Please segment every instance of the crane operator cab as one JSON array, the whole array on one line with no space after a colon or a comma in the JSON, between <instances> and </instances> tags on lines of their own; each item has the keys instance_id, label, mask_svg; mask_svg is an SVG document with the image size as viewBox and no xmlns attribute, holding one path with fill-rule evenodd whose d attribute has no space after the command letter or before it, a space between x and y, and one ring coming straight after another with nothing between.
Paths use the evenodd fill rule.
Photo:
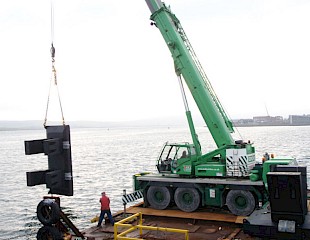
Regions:
<instances>
[{"instance_id":1,"label":"crane operator cab","mask_svg":"<svg viewBox=\"0 0 310 240\"><path fill-rule=\"evenodd\" d=\"M163 147L157 162L157 168L159 173L172 173L183 174L188 175L186 174L191 174L192 164L192 160L195 155L196 157L196 152L193 144L185 143L179 144L166 142ZM182 165L182 169L180 168Z\"/></svg>"}]
</instances>

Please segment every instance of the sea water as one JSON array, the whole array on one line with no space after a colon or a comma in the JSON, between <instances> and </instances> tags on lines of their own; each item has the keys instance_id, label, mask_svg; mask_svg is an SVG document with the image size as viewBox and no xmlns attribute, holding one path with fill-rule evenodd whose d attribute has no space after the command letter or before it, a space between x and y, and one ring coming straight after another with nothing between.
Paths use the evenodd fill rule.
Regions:
<instances>
[{"instance_id":1,"label":"sea water","mask_svg":"<svg viewBox=\"0 0 310 240\"><path fill-rule=\"evenodd\" d=\"M130 194L133 190L132 175L141 172L156 172L155 163L162 146L166 141L173 142L191 142L190 134L187 127L143 127L139 128L113 128L71 129L71 143L74 187L74 197L61 197L61 208L81 231L96 224L89 221L100 213L99 197L101 192L105 191L111 200L111 209L113 213L123 209L122 198L123 190ZM42 197L47 195L48 189L43 185L31 187L26 187L26 172L47 169L47 157L42 154L32 155L25 155L24 146L24 141L46 138L45 129L40 130L0 131L0 204L1 208L0 215L0 239L36 239L37 232L42 226L36 216L36 208ZM256 148L256 158L259 162L265 152L273 153L277 156L295 157L300 165L308 165L310 160L310 126L281 126L277 127L240 127L234 136L236 139L251 140ZM197 131L203 152L208 152L215 149L215 144L206 127L198 127Z\"/></svg>"}]
</instances>

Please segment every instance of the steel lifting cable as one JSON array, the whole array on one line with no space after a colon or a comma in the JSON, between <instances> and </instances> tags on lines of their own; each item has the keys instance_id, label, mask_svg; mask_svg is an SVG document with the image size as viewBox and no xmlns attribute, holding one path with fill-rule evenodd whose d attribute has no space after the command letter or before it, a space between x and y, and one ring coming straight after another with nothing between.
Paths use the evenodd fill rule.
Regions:
<instances>
[{"instance_id":1,"label":"steel lifting cable","mask_svg":"<svg viewBox=\"0 0 310 240\"><path fill-rule=\"evenodd\" d=\"M62 122L64 126L65 124L65 123L63 111L62 107L61 100L57 83L57 77L55 65L55 48L53 44L54 36L54 15L53 0L51 0L51 49L50 49L52 61L52 76L50 80L50 83L48 95L46 110L44 123L44 127L46 127L48 111L49 103L50 99L50 95L52 86L52 82L56 88L58 96L58 99L62 117Z\"/></svg>"}]
</instances>

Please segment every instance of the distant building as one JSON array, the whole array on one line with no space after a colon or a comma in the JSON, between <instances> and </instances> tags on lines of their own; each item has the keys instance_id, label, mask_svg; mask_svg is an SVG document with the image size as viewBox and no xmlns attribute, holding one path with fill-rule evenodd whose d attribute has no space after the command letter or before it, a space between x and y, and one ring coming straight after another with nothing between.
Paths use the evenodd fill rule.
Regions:
<instances>
[{"instance_id":1,"label":"distant building","mask_svg":"<svg viewBox=\"0 0 310 240\"><path fill-rule=\"evenodd\" d=\"M290 125L310 125L310 115L289 115L289 119L288 120Z\"/></svg>"},{"instance_id":2,"label":"distant building","mask_svg":"<svg viewBox=\"0 0 310 240\"><path fill-rule=\"evenodd\" d=\"M241 119L233 120L233 124L238 127L243 126L297 126L310 125L310 114L306 115L289 115L289 118L285 119L281 116L274 116L276 117L268 116L256 116L252 118L254 119Z\"/></svg>"},{"instance_id":3,"label":"distant building","mask_svg":"<svg viewBox=\"0 0 310 240\"><path fill-rule=\"evenodd\" d=\"M253 125L253 119L234 119L236 120L232 120L234 125L236 126L239 125Z\"/></svg>"},{"instance_id":4,"label":"distant building","mask_svg":"<svg viewBox=\"0 0 310 240\"><path fill-rule=\"evenodd\" d=\"M253 122L257 124L279 124L284 122L283 117L281 116L277 116L273 117L269 116L255 116L257 117L253 117Z\"/></svg>"}]
</instances>

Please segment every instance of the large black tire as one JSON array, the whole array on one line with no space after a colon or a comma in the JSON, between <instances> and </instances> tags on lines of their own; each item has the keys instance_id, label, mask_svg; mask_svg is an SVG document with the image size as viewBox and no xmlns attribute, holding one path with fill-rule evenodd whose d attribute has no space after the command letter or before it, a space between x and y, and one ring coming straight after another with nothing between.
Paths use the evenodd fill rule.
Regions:
<instances>
[{"instance_id":1,"label":"large black tire","mask_svg":"<svg viewBox=\"0 0 310 240\"><path fill-rule=\"evenodd\" d=\"M62 233L56 228L52 226L44 226L38 230L37 235L37 240L62 240L63 238Z\"/></svg>"},{"instance_id":2,"label":"large black tire","mask_svg":"<svg viewBox=\"0 0 310 240\"><path fill-rule=\"evenodd\" d=\"M256 205L255 199L253 195L250 191L242 190L230 190L227 195L226 199L226 203L230 212L238 216L247 216L251 214L254 210Z\"/></svg>"},{"instance_id":3,"label":"large black tire","mask_svg":"<svg viewBox=\"0 0 310 240\"><path fill-rule=\"evenodd\" d=\"M196 188L177 188L174 195L174 200L176 204L179 209L185 212L192 212L196 210L200 205L201 200L200 199L200 195Z\"/></svg>"},{"instance_id":4,"label":"large black tire","mask_svg":"<svg viewBox=\"0 0 310 240\"><path fill-rule=\"evenodd\" d=\"M170 190L166 187L150 186L147 192L147 199L151 207L155 209L159 209L161 210L166 209L169 205L171 201L171 194Z\"/></svg>"},{"instance_id":5,"label":"large black tire","mask_svg":"<svg viewBox=\"0 0 310 240\"><path fill-rule=\"evenodd\" d=\"M51 199L45 199L40 202L37 207L37 216L39 220L43 225L47 225L48 226L54 224L59 221L60 217L60 208L58 204L54 201Z\"/></svg>"}]
</instances>

